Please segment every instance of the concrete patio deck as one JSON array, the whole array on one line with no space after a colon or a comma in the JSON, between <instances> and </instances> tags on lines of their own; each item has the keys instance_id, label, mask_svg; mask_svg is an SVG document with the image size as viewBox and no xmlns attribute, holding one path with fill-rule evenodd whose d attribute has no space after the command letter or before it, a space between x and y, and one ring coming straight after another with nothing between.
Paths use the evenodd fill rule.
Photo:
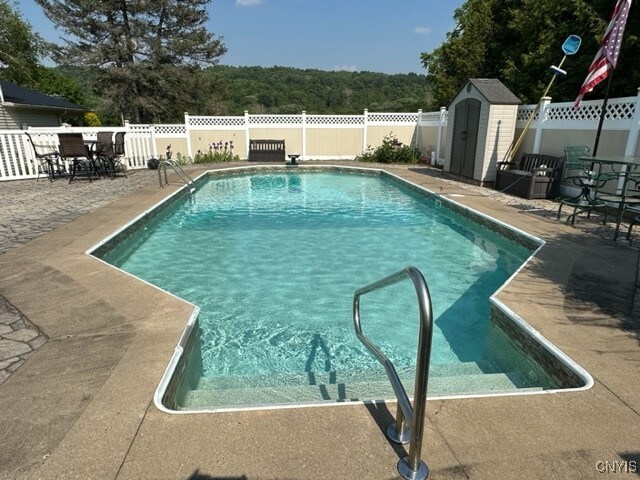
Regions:
<instances>
[{"instance_id":1,"label":"concrete patio deck","mask_svg":"<svg viewBox=\"0 0 640 480\"><path fill-rule=\"evenodd\" d=\"M191 306L83 254L88 248L180 186L174 182L165 190L158 189L156 172L135 172L127 179L101 180L92 184L67 184L29 181L0 183L0 294L7 302L0 314L0 355L6 338L29 346L19 364L0 365L0 479L301 479L396 479L396 463L406 449L388 443L383 432L395 413L395 405L362 405L208 414L169 415L157 410L151 399L191 311ZM598 478L615 468L620 478L632 478L640 473L640 319L634 306L639 252L622 240L612 241L610 231L591 220L579 218L574 229L555 219L556 203L545 201L527 201L446 179L435 170L396 166L384 169L546 240L548 244L498 297L593 376L595 387L582 392L503 397L428 401L423 453L433 479L544 478L572 479Z\"/></svg>"}]
</instances>

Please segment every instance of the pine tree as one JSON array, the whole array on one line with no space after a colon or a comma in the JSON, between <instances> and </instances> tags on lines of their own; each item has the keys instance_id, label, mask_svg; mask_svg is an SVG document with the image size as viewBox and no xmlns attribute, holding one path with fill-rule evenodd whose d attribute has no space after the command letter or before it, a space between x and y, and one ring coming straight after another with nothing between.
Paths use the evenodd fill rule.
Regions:
<instances>
[{"instance_id":1,"label":"pine tree","mask_svg":"<svg viewBox=\"0 0 640 480\"><path fill-rule=\"evenodd\" d=\"M126 119L136 123L169 122L180 119L184 111L195 112L198 108L198 93L203 89L215 88L201 72L201 66L215 64L226 49L221 40L205 29L208 18L206 7L211 0L105 0L98 2L91 0L36 0L51 20L66 34L65 43L53 58L60 64L90 67L93 71L97 89L108 104L103 107L116 119Z\"/></svg>"}]
</instances>

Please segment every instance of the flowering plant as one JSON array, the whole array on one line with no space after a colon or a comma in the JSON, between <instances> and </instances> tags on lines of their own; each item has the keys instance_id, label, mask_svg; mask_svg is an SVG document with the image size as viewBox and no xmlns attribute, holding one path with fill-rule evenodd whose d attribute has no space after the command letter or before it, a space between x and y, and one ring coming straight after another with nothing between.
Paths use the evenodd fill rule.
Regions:
<instances>
[{"instance_id":1,"label":"flowering plant","mask_svg":"<svg viewBox=\"0 0 640 480\"><path fill-rule=\"evenodd\" d=\"M234 161L238 161L240 160L238 156L233 154L234 147L232 139L231 141L220 141L209 144L207 153L200 150L198 150L194 158L193 163L199 164L202 163L213 163Z\"/></svg>"}]
</instances>

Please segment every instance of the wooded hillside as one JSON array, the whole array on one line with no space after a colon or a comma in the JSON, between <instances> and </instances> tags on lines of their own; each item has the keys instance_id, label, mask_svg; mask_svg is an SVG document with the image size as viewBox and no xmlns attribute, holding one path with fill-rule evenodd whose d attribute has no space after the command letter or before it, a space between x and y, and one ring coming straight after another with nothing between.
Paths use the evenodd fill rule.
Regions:
<instances>
[{"instance_id":1,"label":"wooded hillside","mask_svg":"<svg viewBox=\"0 0 640 480\"><path fill-rule=\"evenodd\" d=\"M251 113L298 114L303 110L310 114L362 114L365 108L373 112L414 112L427 106L426 76L416 74L390 74L366 72L308 70L286 67L234 67L217 65L203 70L202 75L207 78L206 85L214 85L213 90L203 89L199 92L200 101L189 109L191 115L242 115L246 109ZM84 104L97 112L100 118L115 122L119 119L109 119L107 114L101 110L101 92L94 81L92 72L78 67L57 67L56 71L78 82L85 93ZM171 123L182 118L173 118Z\"/></svg>"},{"instance_id":2,"label":"wooded hillside","mask_svg":"<svg viewBox=\"0 0 640 480\"><path fill-rule=\"evenodd\" d=\"M361 114L366 107L371 111L402 112L408 111L412 112L425 107L427 100L425 76L414 74L390 74L368 72L327 71L281 67L235 67L219 65L205 70L209 74L217 76L220 82L225 88L220 105L220 114L241 115L246 109L251 113L263 113L286 114L299 113L304 110L311 114Z\"/></svg>"}]
</instances>

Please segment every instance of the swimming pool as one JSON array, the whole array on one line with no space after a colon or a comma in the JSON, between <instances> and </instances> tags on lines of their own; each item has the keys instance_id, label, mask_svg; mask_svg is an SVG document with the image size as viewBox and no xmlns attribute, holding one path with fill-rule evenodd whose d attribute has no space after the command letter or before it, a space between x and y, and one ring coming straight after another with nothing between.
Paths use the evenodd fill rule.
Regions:
<instances>
[{"instance_id":1,"label":"swimming pool","mask_svg":"<svg viewBox=\"0 0 640 480\"><path fill-rule=\"evenodd\" d=\"M526 389L540 391L559 388L558 379L530 357L522 354L506 332L491 321L493 310L489 298L527 259L538 244L528 236L495 225L485 219L479 223L436 196L427 194L379 172L307 172L301 169L266 173L241 173L202 179L195 197L176 200L129 233L118 235L95 253L104 260L201 307L193 334L184 337L180 379L171 381L169 405L179 409L213 409L392 398L382 369L356 340L351 321L351 297L357 289L411 263L421 269L429 284L434 306L435 330L429 395L485 394ZM411 391L415 360L417 306L411 289L405 283L371 297L361 306L365 332L383 347Z\"/></svg>"}]
</instances>

